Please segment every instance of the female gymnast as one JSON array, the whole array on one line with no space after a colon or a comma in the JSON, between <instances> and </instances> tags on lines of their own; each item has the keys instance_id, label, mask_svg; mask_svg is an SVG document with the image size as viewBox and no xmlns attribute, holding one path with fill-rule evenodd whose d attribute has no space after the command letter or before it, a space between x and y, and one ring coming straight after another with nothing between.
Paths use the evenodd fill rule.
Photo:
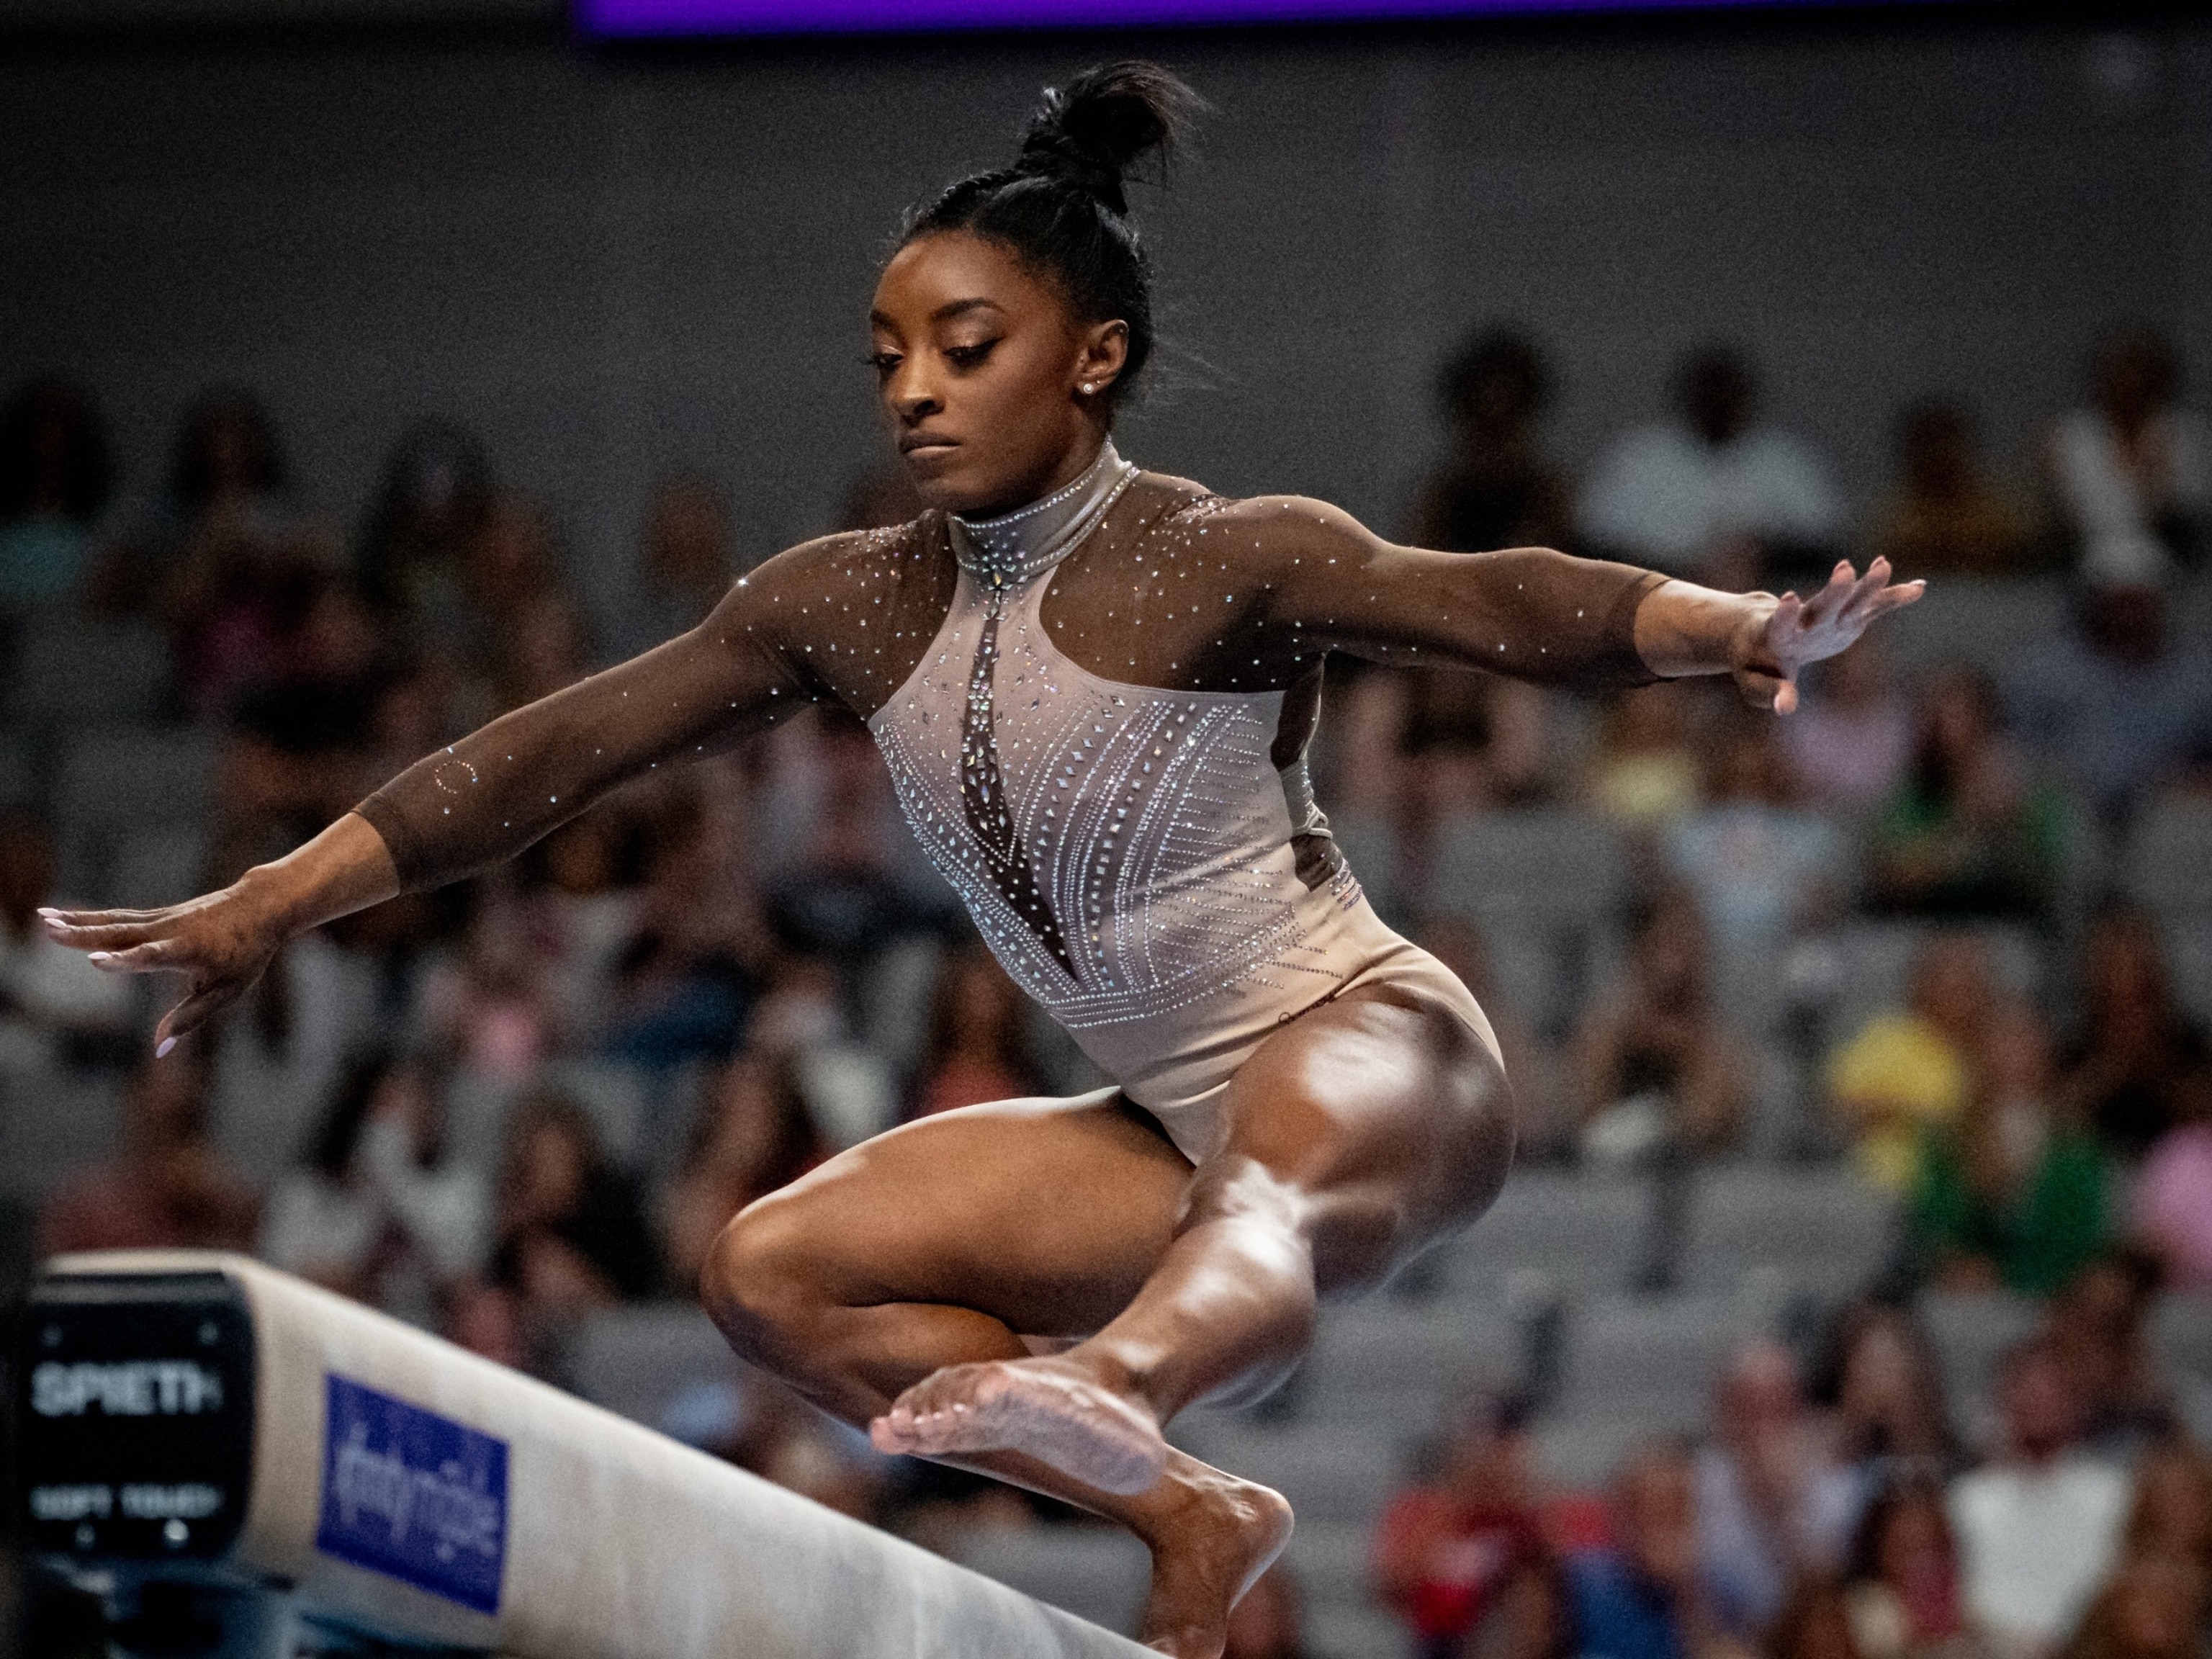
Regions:
<instances>
[{"instance_id":1,"label":"female gymnast","mask_svg":"<svg viewBox=\"0 0 2212 1659\"><path fill-rule=\"evenodd\" d=\"M1130 167L1164 150L1194 100L1155 67L1097 68L1048 93L1012 166L959 181L914 216L881 276L869 320L884 414L927 511L902 527L814 540L764 563L684 636L500 720L406 770L306 846L218 892L163 910L49 914L52 933L114 970L185 972L190 990L155 1033L161 1054L240 995L290 937L345 913L507 860L631 776L734 743L816 701L836 699L870 724L912 826L1000 958L1120 1086L1078 1098L1004 1101L909 1123L845 1153L734 1218L703 1272L704 1302L735 1346L890 1450L947 1461L1062 1498L1128 1526L1154 1557L1144 1639L1184 1659L1218 1655L1231 1605L1285 1542L1292 1517L1281 1497L1171 1449L1160 1431L1187 1403L1263 1389L1297 1359L1319 1297L1362 1288L1486 1208L1512 1155L1508 1086L1486 1017L1454 976L1373 915L1314 801L1304 763L1328 651L1394 663L1442 661L1568 685L1622 688L1673 675L1730 674L1755 704L1791 709L1796 674L1920 592L1842 564L1814 599L1729 594L1540 549L1452 556L1387 544L1336 507L1289 496L1231 500L1121 459L1109 428L1154 346L1150 272L1122 193Z\"/></svg>"}]
</instances>

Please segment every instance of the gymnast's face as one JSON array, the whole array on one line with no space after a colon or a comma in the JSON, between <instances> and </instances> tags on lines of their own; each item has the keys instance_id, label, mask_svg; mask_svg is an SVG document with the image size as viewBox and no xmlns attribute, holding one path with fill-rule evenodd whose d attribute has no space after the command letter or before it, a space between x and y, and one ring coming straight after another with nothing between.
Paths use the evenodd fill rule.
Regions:
<instances>
[{"instance_id":1,"label":"gymnast's face","mask_svg":"<svg viewBox=\"0 0 2212 1659\"><path fill-rule=\"evenodd\" d=\"M872 353L888 424L912 481L927 503L957 513L981 517L1021 507L1077 477L1094 456L1108 425L1108 391L1126 359L1127 328L1121 321L1089 322L1075 315L1058 284L1030 269L1001 244L963 231L926 235L897 252L879 281L871 315Z\"/></svg>"}]
</instances>

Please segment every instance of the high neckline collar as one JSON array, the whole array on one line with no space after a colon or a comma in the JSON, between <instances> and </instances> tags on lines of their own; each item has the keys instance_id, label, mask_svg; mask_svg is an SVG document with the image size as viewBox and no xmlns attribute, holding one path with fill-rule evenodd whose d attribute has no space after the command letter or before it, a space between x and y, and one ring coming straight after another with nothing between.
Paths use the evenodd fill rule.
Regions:
<instances>
[{"instance_id":1,"label":"high neckline collar","mask_svg":"<svg viewBox=\"0 0 2212 1659\"><path fill-rule=\"evenodd\" d=\"M1056 563L1085 538L1138 470L1122 459L1109 438L1090 465L1076 479L1036 502L989 520L951 517L952 543L957 562L992 587L1005 587L1026 580Z\"/></svg>"}]
</instances>

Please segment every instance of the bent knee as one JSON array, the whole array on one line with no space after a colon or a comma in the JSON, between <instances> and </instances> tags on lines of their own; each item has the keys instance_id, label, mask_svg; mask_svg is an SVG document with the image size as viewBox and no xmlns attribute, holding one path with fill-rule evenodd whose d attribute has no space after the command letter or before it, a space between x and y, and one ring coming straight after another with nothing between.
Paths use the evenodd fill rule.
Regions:
<instances>
[{"instance_id":1,"label":"bent knee","mask_svg":"<svg viewBox=\"0 0 2212 1659\"><path fill-rule=\"evenodd\" d=\"M722 1229L702 1268L700 1288L705 1310L741 1357L764 1364L798 1340L830 1304L817 1253L807 1248L808 1230L796 1206L781 1193L750 1203Z\"/></svg>"}]
</instances>

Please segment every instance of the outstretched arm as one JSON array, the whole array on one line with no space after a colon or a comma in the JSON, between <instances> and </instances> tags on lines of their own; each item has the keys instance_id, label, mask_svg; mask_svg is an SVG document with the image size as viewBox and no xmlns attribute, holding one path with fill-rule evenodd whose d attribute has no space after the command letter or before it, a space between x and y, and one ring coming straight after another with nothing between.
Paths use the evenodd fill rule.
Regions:
<instances>
[{"instance_id":1,"label":"outstretched arm","mask_svg":"<svg viewBox=\"0 0 2212 1659\"><path fill-rule=\"evenodd\" d=\"M1340 510L1316 501L1277 496L1237 502L1232 520L1250 530L1268 578L1262 607L1276 636L1402 665L1430 662L1480 667L1519 678L1595 689L1630 686L1663 678L1728 673L1753 704L1786 714L1796 707L1795 678L1802 665L1844 650L1876 617L1919 598L1923 584L1890 585L1887 562L1878 559L1862 578L1845 562L1814 598L1725 593L1620 563L1577 558L1541 548L1469 555L1434 552L1387 544Z\"/></svg>"},{"instance_id":2,"label":"outstretched arm","mask_svg":"<svg viewBox=\"0 0 2212 1659\"><path fill-rule=\"evenodd\" d=\"M43 912L49 933L112 972L177 971L189 975L189 994L164 1017L155 1033L160 1054L247 989L285 943L301 932L403 892L441 884L508 859L626 781L664 763L723 746L811 700L816 690L787 644L777 566L806 558L803 548L764 568L761 580L740 583L700 627L640 657L508 714L410 768L312 841L284 858L252 869L223 890L155 911Z\"/></svg>"}]
</instances>

